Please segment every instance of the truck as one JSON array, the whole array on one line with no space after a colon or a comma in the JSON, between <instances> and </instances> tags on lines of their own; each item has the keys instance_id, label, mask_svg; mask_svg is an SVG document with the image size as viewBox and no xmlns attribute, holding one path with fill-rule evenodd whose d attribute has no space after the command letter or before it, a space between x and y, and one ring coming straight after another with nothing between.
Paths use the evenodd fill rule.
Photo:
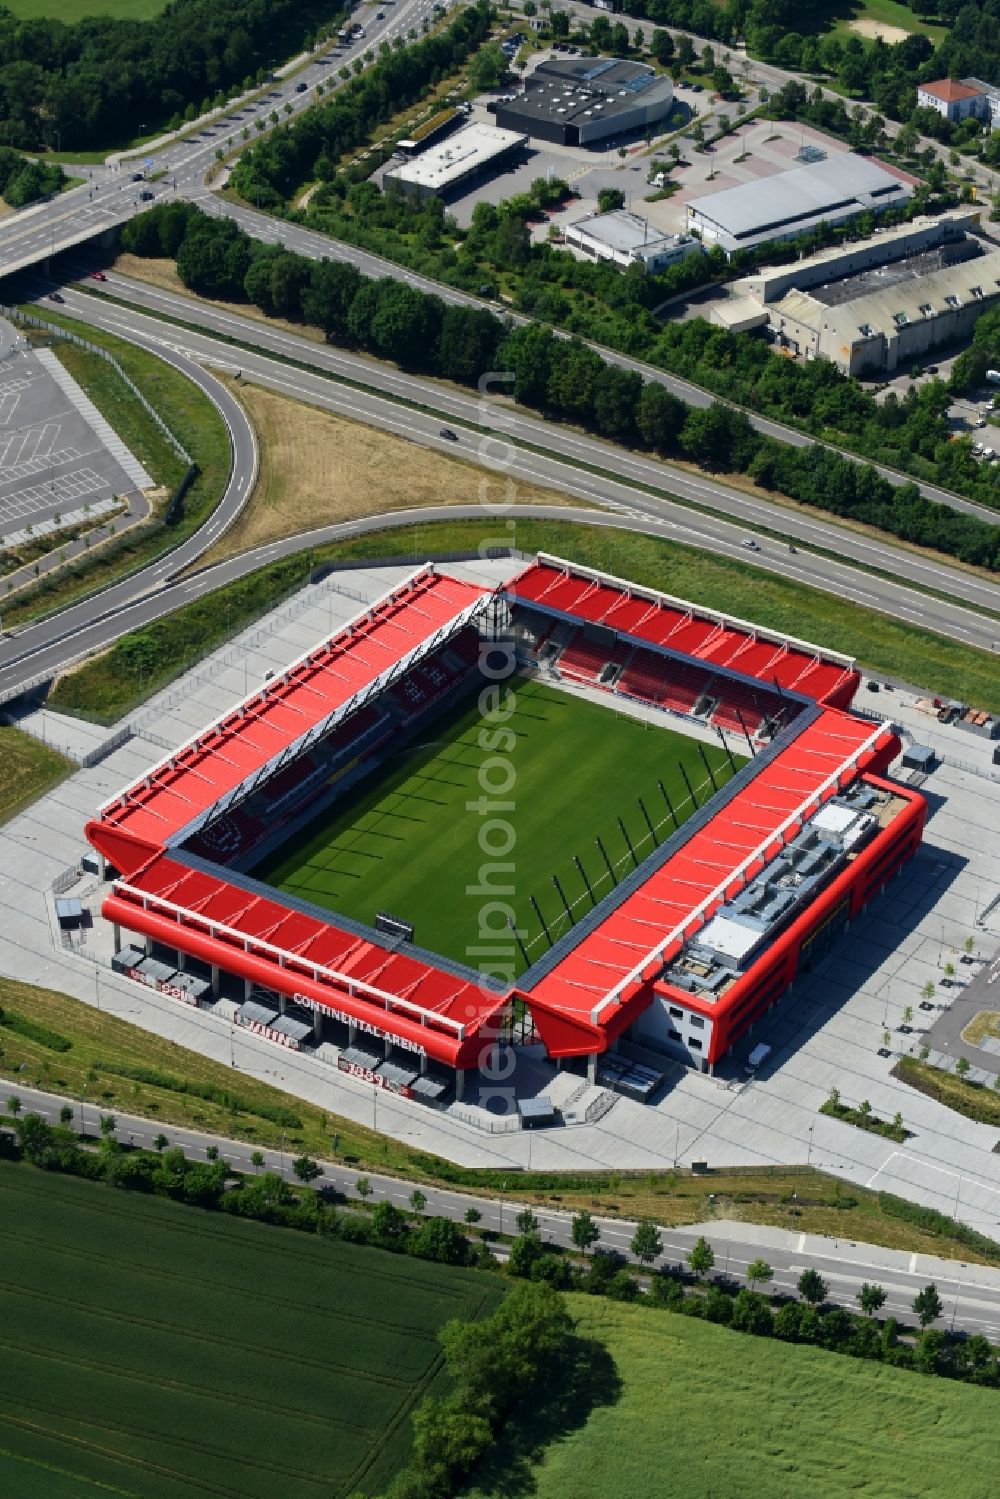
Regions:
<instances>
[{"instance_id":1,"label":"truck","mask_svg":"<svg viewBox=\"0 0 1000 1499\"><path fill-rule=\"evenodd\" d=\"M1000 385L1000 370L988 369L986 372L986 378L988 382L995 384Z\"/></svg>"}]
</instances>

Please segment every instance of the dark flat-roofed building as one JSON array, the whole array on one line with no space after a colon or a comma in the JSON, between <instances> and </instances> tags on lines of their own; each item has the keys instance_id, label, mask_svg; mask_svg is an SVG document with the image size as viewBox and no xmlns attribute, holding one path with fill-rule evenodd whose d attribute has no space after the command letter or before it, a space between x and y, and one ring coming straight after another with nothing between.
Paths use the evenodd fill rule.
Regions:
<instances>
[{"instance_id":1,"label":"dark flat-roofed building","mask_svg":"<svg viewBox=\"0 0 1000 1499\"><path fill-rule=\"evenodd\" d=\"M558 144L584 146L654 126L671 114L675 96L670 78L643 64L612 58L577 57L545 61L526 79L522 92L496 101L496 119L499 126Z\"/></svg>"}]
</instances>

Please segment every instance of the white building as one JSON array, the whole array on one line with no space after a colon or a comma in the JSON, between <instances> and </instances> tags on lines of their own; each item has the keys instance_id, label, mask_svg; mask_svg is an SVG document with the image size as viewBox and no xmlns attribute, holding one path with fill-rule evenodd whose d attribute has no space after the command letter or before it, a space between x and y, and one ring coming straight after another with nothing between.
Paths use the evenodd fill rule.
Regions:
<instances>
[{"instance_id":1,"label":"white building","mask_svg":"<svg viewBox=\"0 0 1000 1499\"><path fill-rule=\"evenodd\" d=\"M956 123L970 116L979 116L981 109L982 94L980 90L961 81L949 79L940 79L917 85L917 106L931 108L948 120Z\"/></svg>"},{"instance_id":2,"label":"white building","mask_svg":"<svg viewBox=\"0 0 1000 1499\"><path fill-rule=\"evenodd\" d=\"M589 215L568 225L565 231L565 241L593 258L612 262L623 268L639 263L647 273L656 273L692 254L704 254L703 246L689 234L665 234L650 228L648 221L625 209Z\"/></svg>"},{"instance_id":3,"label":"white building","mask_svg":"<svg viewBox=\"0 0 1000 1499\"><path fill-rule=\"evenodd\" d=\"M500 164L520 151L527 143L527 135L478 123L469 125L446 140L415 158L385 172L383 181L417 197L445 196L459 188L464 188L474 180L496 169Z\"/></svg>"},{"instance_id":4,"label":"white building","mask_svg":"<svg viewBox=\"0 0 1000 1499\"><path fill-rule=\"evenodd\" d=\"M779 173L771 177L716 192L688 203L686 227L707 245L717 244L729 255L767 243L791 239L814 230L819 224L836 225L866 212L877 213L906 202L912 195L913 188L872 159L846 152Z\"/></svg>"}]
</instances>

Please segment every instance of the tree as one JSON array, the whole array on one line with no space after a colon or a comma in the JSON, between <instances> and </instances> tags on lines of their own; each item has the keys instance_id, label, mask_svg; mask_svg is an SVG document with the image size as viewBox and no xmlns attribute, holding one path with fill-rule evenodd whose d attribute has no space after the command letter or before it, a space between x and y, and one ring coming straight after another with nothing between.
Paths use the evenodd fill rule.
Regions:
<instances>
[{"instance_id":1,"label":"tree","mask_svg":"<svg viewBox=\"0 0 1000 1499\"><path fill-rule=\"evenodd\" d=\"M469 1241L454 1221L440 1216L434 1216L422 1221L412 1240L412 1252L419 1257L440 1263L456 1265L465 1264L469 1253Z\"/></svg>"},{"instance_id":2,"label":"tree","mask_svg":"<svg viewBox=\"0 0 1000 1499\"><path fill-rule=\"evenodd\" d=\"M68 1125L72 1123L74 1110L70 1104L64 1104L60 1109L59 1114L60 1122L64 1125Z\"/></svg>"},{"instance_id":3,"label":"tree","mask_svg":"<svg viewBox=\"0 0 1000 1499\"><path fill-rule=\"evenodd\" d=\"M929 1000L933 998L935 993L935 985L932 980L928 980L921 991L921 995L925 1000Z\"/></svg>"},{"instance_id":4,"label":"tree","mask_svg":"<svg viewBox=\"0 0 1000 1499\"><path fill-rule=\"evenodd\" d=\"M537 1235L539 1230L539 1221L530 1208L523 1208L516 1216L515 1222L519 1235Z\"/></svg>"},{"instance_id":5,"label":"tree","mask_svg":"<svg viewBox=\"0 0 1000 1499\"><path fill-rule=\"evenodd\" d=\"M828 1285L814 1268L807 1268L800 1276L797 1283L797 1288L804 1301L813 1306L818 1306L826 1300L828 1293Z\"/></svg>"},{"instance_id":6,"label":"tree","mask_svg":"<svg viewBox=\"0 0 1000 1499\"><path fill-rule=\"evenodd\" d=\"M101 1115L99 1125L101 1136L105 1139L110 1139L114 1137L116 1126L116 1120L114 1115L106 1114L108 1115Z\"/></svg>"},{"instance_id":7,"label":"tree","mask_svg":"<svg viewBox=\"0 0 1000 1499\"><path fill-rule=\"evenodd\" d=\"M866 1316L870 1317L883 1306L887 1298L887 1292L881 1285L864 1282L856 1295L857 1300Z\"/></svg>"},{"instance_id":8,"label":"tree","mask_svg":"<svg viewBox=\"0 0 1000 1499\"><path fill-rule=\"evenodd\" d=\"M493 1440L493 1432L488 1419L467 1409L465 1404L454 1397L446 1400L429 1395L415 1409L412 1416L414 1466L419 1474L420 1492L430 1494L452 1493Z\"/></svg>"},{"instance_id":9,"label":"tree","mask_svg":"<svg viewBox=\"0 0 1000 1499\"><path fill-rule=\"evenodd\" d=\"M374 1243L386 1248L394 1248L403 1244L409 1233L409 1226L403 1212L394 1204L387 1201L382 1201L374 1206L371 1217L371 1236Z\"/></svg>"},{"instance_id":10,"label":"tree","mask_svg":"<svg viewBox=\"0 0 1000 1499\"><path fill-rule=\"evenodd\" d=\"M414 1189L409 1198L409 1203L413 1212L418 1215L422 1214L427 1204L427 1199L425 1194L418 1189Z\"/></svg>"},{"instance_id":11,"label":"tree","mask_svg":"<svg viewBox=\"0 0 1000 1499\"><path fill-rule=\"evenodd\" d=\"M355 1185L358 1196L361 1198L363 1203L366 1203L368 1197L372 1194L373 1190L372 1186L367 1176L359 1177Z\"/></svg>"},{"instance_id":12,"label":"tree","mask_svg":"<svg viewBox=\"0 0 1000 1499\"><path fill-rule=\"evenodd\" d=\"M20 1112L22 1107L20 1098L16 1095L12 1095L8 1097L7 1106L8 1112L16 1118Z\"/></svg>"},{"instance_id":13,"label":"tree","mask_svg":"<svg viewBox=\"0 0 1000 1499\"><path fill-rule=\"evenodd\" d=\"M862 1121L867 1121L871 1115L872 1111L872 1107L869 1100L863 1099L859 1105L857 1111Z\"/></svg>"},{"instance_id":14,"label":"tree","mask_svg":"<svg viewBox=\"0 0 1000 1499\"><path fill-rule=\"evenodd\" d=\"M306 1154L304 1154L293 1161L293 1172L297 1179L304 1183L309 1183L322 1175L322 1167L313 1159Z\"/></svg>"},{"instance_id":15,"label":"tree","mask_svg":"<svg viewBox=\"0 0 1000 1499\"><path fill-rule=\"evenodd\" d=\"M469 1207L464 1214L464 1220L468 1225L473 1225L481 1221L482 1217L482 1213L476 1207Z\"/></svg>"},{"instance_id":16,"label":"tree","mask_svg":"<svg viewBox=\"0 0 1000 1499\"><path fill-rule=\"evenodd\" d=\"M970 1065L966 1057L962 1056L956 1061L955 1071L960 1077L964 1077L970 1070Z\"/></svg>"},{"instance_id":17,"label":"tree","mask_svg":"<svg viewBox=\"0 0 1000 1499\"><path fill-rule=\"evenodd\" d=\"M507 60L499 42L491 42L479 48L469 64L469 83L476 92L483 92L496 87L502 82L507 73Z\"/></svg>"},{"instance_id":18,"label":"tree","mask_svg":"<svg viewBox=\"0 0 1000 1499\"><path fill-rule=\"evenodd\" d=\"M926 1328L942 1314L943 1303L933 1281L923 1288L913 1300L912 1309L917 1316L922 1328Z\"/></svg>"},{"instance_id":19,"label":"tree","mask_svg":"<svg viewBox=\"0 0 1000 1499\"><path fill-rule=\"evenodd\" d=\"M258 1149L253 1151L250 1158L254 1168L258 1171L262 1168L265 1162L265 1158L263 1152Z\"/></svg>"},{"instance_id":20,"label":"tree","mask_svg":"<svg viewBox=\"0 0 1000 1499\"><path fill-rule=\"evenodd\" d=\"M696 1275L700 1279L712 1269L715 1263L714 1252L705 1237L701 1236L688 1254L687 1259L690 1267Z\"/></svg>"},{"instance_id":21,"label":"tree","mask_svg":"<svg viewBox=\"0 0 1000 1499\"><path fill-rule=\"evenodd\" d=\"M599 189L598 198L598 211L602 213L624 209L625 204L625 194L621 189L610 187Z\"/></svg>"},{"instance_id":22,"label":"tree","mask_svg":"<svg viewBox=\"0 0 1000 1499\"><path fill-rule=\"evenodd\" d=\"M645 1217L638 1224L630 1245L631 1251L641 1264L650 1264L662 1253L662 1239L653 1220Z\"/></svg>"},{"instance_id":23,"label":"tree","mask_svg":"<svg viewBox=\"0 0 1000 1499\"><path fill-rule=\"evenodd\" d=\"M755 1288L758 1282L768 1284L773 1278L773 1268L762 1258L758 1257L749 1263L746 1272L746 1278L751 1288Z\"/></svg>"},{"instance_id":24,"label":"tree","mask_svg":"<svg viewBox=\"0 0 1000 1499\"><path fill-rule=\"evenodd\" d=\"M772 1311L766 1299L758 1293L745 1289L739 1291L733 1301L732 1308L731 1326L737 1330L760 1336L768 1336L773 1332L774 1322Z\"/></svg>"},{"instance_id":25,"label":"tree","mask_svg":"<svg viewBox=\"0 0 1000 1499\"><path fill-rule=\"evenodd\" d=\"M156 1135L154 1142L154 1147L158 1154L161 1154L167 1147L169 1143L167 1136L161 1132Z\"/></svg>"},{"instance_id":26,"label":"tree","mask_svg":"<svg viewBox=\"0 0 1000 1499\"><path fill-rule=\"evenodd\" d=\"M219 1150L217 1145L213 1144L209 1144L206 1148L205 1152L207 1159L211 1162L216 1162L219 1158Z\"/></svg>"},{"instance_id":27,"label":"tree","mask_svg":"<svg viewBox=\"0 0 1000 1499\"><path fill-rule=\"evenodd\" d=\"M590 1213L586 1210L581 1210L572 1218L571 1233L573 1245L585 1255L587 1250L597 1243L600 1237L600 1230Z\"/></svg>"}]
</instances>

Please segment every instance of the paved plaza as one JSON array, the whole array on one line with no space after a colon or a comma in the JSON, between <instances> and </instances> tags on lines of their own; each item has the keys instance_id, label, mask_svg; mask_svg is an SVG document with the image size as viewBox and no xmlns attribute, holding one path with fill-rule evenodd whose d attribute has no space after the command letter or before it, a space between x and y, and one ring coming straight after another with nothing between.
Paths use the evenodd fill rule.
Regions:
<instances>
[{"instance_id":1,"label":"paved plaza","mask_svg":"<svg viewBox=\"0 0 1000 1499\"><path fill-rule=\"evenodd\" d=\"M51 350L30 348L20 339L0 337L7 354L0 358L0 545L13 545L25 538L26 528L47 529L56 521L66 524L86 513L98 513L112 497L151 487L153 481Z\"/></svg>"},{"instance_id":2,"label":"paved plaza","mask_svg":"<svg viewBox=\"0 0 1000 1499\"><path fill-rule=\"evenodd\" d=\"M946 964L954 965L959 982L980 972L1000 951L1000 873L1000 782L991 764L992 743L921 715L912 691L858 692L858 707L888 715L916 741L931 744L943 758L923 785L931 806L925 841L919 853L812 971L803 975L718 1078L667 1066L667 1079L651 1107L620 1097L598 1121L523 1133L483 1116L474 1087L446 1114L385 1094L335 1070L335 1049L324 1042L318 1053L293 1053L231 1025L232 1004L222 1001L215 1011L199 1011L110 973L111 934L98 915L102 892L94 873L69 886L93 912L94 925L65 947L54 920L52 884L87 853L83 824L108 797L398 581L408 567L340 571L308 587L129 717L133 737L93 765L75 773L0 831L0 973L56 987L347 1116L467 1164L491 1164L511 1169L661 1168L705 1160L709 1165L814 1163L856 1182L899 1193L953 1214L991 1234L1000 1234L1000 1155L993 1154L999 1132L966 1120L912 1090L890 1074L900 1052L918 1050L941 1011L964 991L941 986ZM902 1146L817 1113L834 1085L848 1105L867 1099L883 1119L900 1112L912 1137ZM69 751L77 761L100 754L111 732L42 711L21 725ZM521 1095L575 1090L581 1079L556 1072L536 1047L517 1052L513 1083ZM517 563L453 564L450 570L488 582L499 582ZM762 1072L748 1083L743 1065L747 1049L760 1040L774 1048ZM934 1011L919 1009L927 983L935 985ZM908 1007L914 1013L912 1033L900 1032ZM971 936L974 962L961 962ZM889 1031L889 1057L878 1055Z\"/></svg>"}]
</instances>

